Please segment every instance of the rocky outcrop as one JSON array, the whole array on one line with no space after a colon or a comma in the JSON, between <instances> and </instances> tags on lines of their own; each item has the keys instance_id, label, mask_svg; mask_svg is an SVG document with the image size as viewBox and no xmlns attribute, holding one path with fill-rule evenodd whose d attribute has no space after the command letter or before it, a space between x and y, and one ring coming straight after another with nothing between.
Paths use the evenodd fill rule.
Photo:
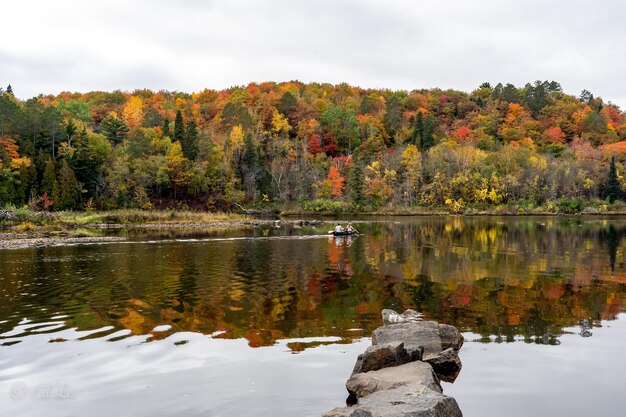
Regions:
<instances>
[{"instance_id":1,"label":"rocky outcrop","mask_svg":"<svg viewBox=\"0 0 626 417\"><path fill-rule=\"evenodd\" d=\"M451 382L458 376L462 365L458 353L463 343L463 337L455 327L430 321L421 321L421 314L410 309L401 315L392 310L383 310L383 326L375 330L372 336L372 345L358 358L351 376L345 385L349 393L348 402L351 406L334 409L322 417L462 417L462 413L454 399L443 394L439 379Z\"/></svg>"}]
</instances>

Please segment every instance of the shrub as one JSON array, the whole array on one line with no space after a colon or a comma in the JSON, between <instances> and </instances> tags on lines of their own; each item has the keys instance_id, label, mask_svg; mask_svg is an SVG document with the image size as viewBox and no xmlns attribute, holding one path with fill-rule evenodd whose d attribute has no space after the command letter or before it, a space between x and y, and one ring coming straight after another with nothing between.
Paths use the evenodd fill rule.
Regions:
<instances>
[{"instance_id":1,"label":"shrub","mask_svg":"<svg viewBox=\"0 0 626 417\"><path fill-rule=\"evenodd\" d=\"M572 199L564 198L557 201L557 205L560 213L567 214L576 214L581 213L584 207L583 201L579 199Z\"/></svg>"}]
</instances>

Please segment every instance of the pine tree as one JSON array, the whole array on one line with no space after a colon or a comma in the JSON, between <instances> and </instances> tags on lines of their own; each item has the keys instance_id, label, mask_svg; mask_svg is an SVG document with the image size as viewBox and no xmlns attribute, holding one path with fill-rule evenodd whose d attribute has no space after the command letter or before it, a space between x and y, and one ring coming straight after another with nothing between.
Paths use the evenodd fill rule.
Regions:
<instances>
[{"instance_id":1,"label":"pine tree","mask_svg":"<svg viewBox=\"0 0 626 417\"><path fill-rule=\"evenodd\" d=\"M184 123L181 112L179 109L176 114L174 132L174 141L178 141L182 144L184 140L185 136L185 128Z\"/></svg>"},{"instance_id":2,"label":"pine tree","mask_svg":"<svg viewBox=\"0 0 626 417\"><path fill-rule=\"evenodd\" d=\"M415 145L421 148L421 142L424 131L424 124L422 112L418 110L418 113L414 119L413 127L413 131L411 135L411 139L410 143Z\"/></svg>"},{"instance_id":3,"label":"pine tree","mask_svg":"<svg viewBox=\"0 0 626 417\"><path fill-rule=\"evenodd\" d=\"M74 172L69 166L65 159L62 163L59 173L58 184L58 200L55 204L55 208L65 210L76 208L79 197L79 185Z\"/></svg>"},{"instance_id":4,"label":"pine tree","mask_svg":"<svg viewBox=\"0 0 626 417\"><path fill-rule=\"evenodd\" d=\"M56 177L56 173L54 161L49 157L46 162L42 178L40 190L41 194L46 193L51 197L53 195L53 191L55 187Z\"/></svg>"},{"instance_id":5,"label":"pine tree","mask_svg":"<svg viewBox=\"0 0 626 417\"><path fill-rule=\"evenodd\" d=\"M171 137L170 123L168 119L165 119L164 121L162 131L163 129L163 137Z\"/></svg>"},{"instance_id":6,"label":"pine tree","mask_svg":"<svg viewBox=\"0 0 626 417\"><path fill-rule=\"evenodd\" d=\"M608 178L605 188L604 192L604 196L611 203L618 199L621 199L621 189L617 174L614 156L611 161Z\"/></svg>"},{"instance_id":7,"label":"pine tree","mask_svg":"<svg viewBox=\"0 0 626 417\"><path fill-rule=\"evenodd\" d=\"M116 144L121 143L127 136L129 132L129 129L125 122L117 117L115 115L111 114L104 119L101 124L101 130L104 135L111 141Z\"/></svg>"}]
</instances>

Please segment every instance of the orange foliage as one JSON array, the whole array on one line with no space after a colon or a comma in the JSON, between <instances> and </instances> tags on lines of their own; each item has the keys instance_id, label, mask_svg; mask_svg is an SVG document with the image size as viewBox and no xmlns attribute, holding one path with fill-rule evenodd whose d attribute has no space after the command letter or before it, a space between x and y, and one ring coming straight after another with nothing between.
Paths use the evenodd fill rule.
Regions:
<instances>
[{"instance_id":1,"label":"orange foliage","mask_svg":"<svg viewBox=\"0 0 626 417\"><path fill-rule=\"evenodd\" d=\"M505 122L507 125L511 125L521 120L523 116L525 116L526 112L523 106L517 103L509 103L507 116L506 117Z\"/></svg>"},{"instance_id":2,"label":"orange foliage","mask_svg":"<svg viewBox=\"0 0 626 417\"><path fill-rule=\"evenodd\" d=\"M332 185L332 190L331 195L334 197L340 197L343 195L345 179L341 174L338 168L335 165L331 166L328 174L327 179Z\"/></svg>"},{"instance_id":3,"label":"orange foliage","mask_svg":"<svg viewBox=\"0 0 626 417\"><path fill-rule=\"evenodd\" d=\"M0 137L0 149L6 153L11 160L18 159L20 156L18 152L19 148L14 139L7 137Z\"/></svg>"},{"instance_id":4,"label":"orange foliage","mask_svg":"<svg viewBox=\"0 0 626 417\"><path fill-rule=\"evenodd\" d=\"M612 105L608 105L602 109L602 113L607 121L607 125L610 130L615 130L615 128L622 124L623 120L622 115L620 111L616 106Z\"/></svg>"},{"instance_id":5,"label":"orange foliage","mask_svg":"<svg viewBox=\"0 0 626 417\"><path fill-rule=\"evenodd\" d=\"M611 144L603 145L599 147L602 153L606 157L616 156L623 160L626 155L626 141L622 141Z\"/></svg>"},{"instance_id":6,"label":"orange foliage","mask_svg":"<svg viewBox=\"0 0 626 417\"><path fill-rule=\"evenodd\" d=\"M565 135L561 128L557 126L558 127L552 127L547 130L545 135L546 139L547 142L557 144L561 144L565 143Z\"/></svg>"}]
</instances>

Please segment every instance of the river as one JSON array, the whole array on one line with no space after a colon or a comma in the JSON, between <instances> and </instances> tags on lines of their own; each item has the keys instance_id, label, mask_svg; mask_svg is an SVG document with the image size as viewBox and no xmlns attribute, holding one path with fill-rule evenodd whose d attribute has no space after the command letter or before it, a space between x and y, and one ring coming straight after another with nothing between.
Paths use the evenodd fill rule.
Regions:
<instances>
[{"instance_id":1,"label":"river","mask_svg":"<svg viewBox=\"0 0 626 417\"><path fill-rule=\"evenodd\" d=\"M9 416L184 416L229 417L234 416L313 417L345 403L345 384L357 355L370 344L369 335L381 323L380 310L416 308L428 318L459 327L467 340L460 353L464 366L455 384L443 384L444 393L455 397L466 417L622 415L626 341L626 276L625 255L626 219L593 217L452 217L366 218L354 224L363 234L354 238L329 238L332 222L318 228L285 226L199 231L127 232L128 241L0 251L0 409Z\"/></svg>"}]
</instances>

